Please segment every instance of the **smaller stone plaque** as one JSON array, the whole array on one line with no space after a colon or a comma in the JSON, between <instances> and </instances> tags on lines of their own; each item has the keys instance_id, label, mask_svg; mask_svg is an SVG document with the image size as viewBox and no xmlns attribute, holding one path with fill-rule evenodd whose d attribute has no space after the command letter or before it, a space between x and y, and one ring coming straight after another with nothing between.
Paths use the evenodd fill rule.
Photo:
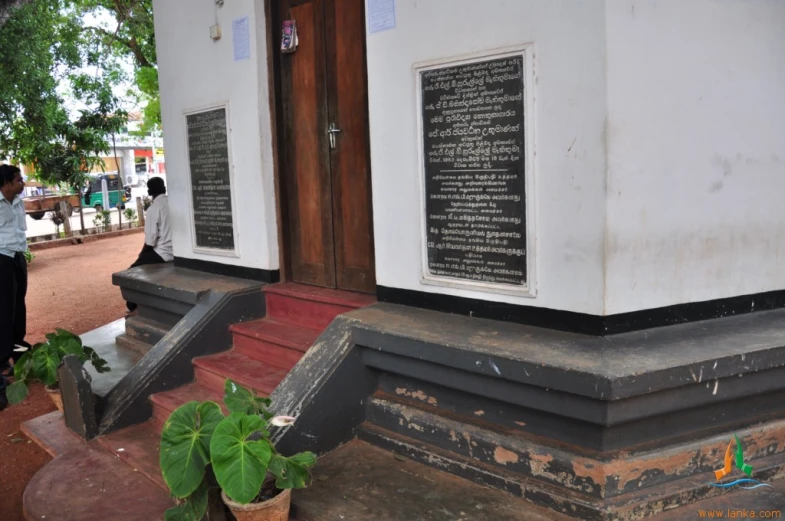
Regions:
<instances>
[{"instance_id":1,"label":"smaller stone plaque","mask_svg":"<svg viewBox=\"0 0 785 521\"><path fill-rule=\"evenodd\" d=\"M228 145L227 118L226 108L222 108L186 115L189 161L191 177L192 202L196 244L197 248L205 248L231 251L235 250L231 189L230 162Z\"/></svg>"}]
</instances>

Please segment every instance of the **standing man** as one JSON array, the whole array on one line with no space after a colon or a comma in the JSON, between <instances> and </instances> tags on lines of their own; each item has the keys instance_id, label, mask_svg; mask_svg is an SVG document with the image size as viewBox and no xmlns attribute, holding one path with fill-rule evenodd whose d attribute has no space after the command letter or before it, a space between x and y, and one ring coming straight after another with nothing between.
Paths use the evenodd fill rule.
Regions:
<instances>
[{"instance_id":1,"label":"standing man","mask_svg":"<svg viewBox=\"0 0 785 521\"><path fill-rule=\"evenodd\" d=\"M25 300L27 289L27 265L24 253L27 249L26 232L27 228L24 204L19 196L23 191L25 185L19 168L9 165L0 165L0 351L0 410L4 409L8 403L5 392L8 383L3 374L9 370L11 358L15 358L14 349L16 345L29 346L24 340L26 333L26 307Z\"/></svg>"},{"instance_id":2,"label":"standing man","mask_svg":"<svg viewBox=\"0 0 785 521\"><path fill-rule=\"evenodd\" d=\"M137 259L131 266L131 268L144 265L169 262L174 261L168 201L164 181L159 177L151 177L147 183L148 194L154 199L152 203L145 213L145 243L142 250ZM127 302L127 307L130 313L135 311L137 307L136 303Z\"/></svg>"}]
</instances>

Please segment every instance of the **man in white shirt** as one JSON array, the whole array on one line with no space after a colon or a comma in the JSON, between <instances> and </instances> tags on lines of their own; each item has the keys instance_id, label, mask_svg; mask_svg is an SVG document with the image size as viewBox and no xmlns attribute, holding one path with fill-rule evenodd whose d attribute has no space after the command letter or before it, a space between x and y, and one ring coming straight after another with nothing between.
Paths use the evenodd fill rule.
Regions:
<instances>
[{"instance_id":1,"label":"man in white shirt","mask_svg":"<svg viewBox=\"0 0 785 521\"><path fill-rule=\"evenodd\" d=\"M26 229L26 215L23 201L19 196L24 190L24 182L19 168L9 165L0 165L0 351L0 411L7 406L5 391L7 381L3 375L10 367L9 361L15 357L14 349L16 345L30 347L24 340L26 333L26 309L25 300L27 289L27 266L24 254L27 250Z\"/></svg>"},{"instance_id":2,"label":"man in white shirt","mask_svg":"<svg viewBox=\"0 0 785 521\"><path fill-rule=\"evenodd\" d=\"M130 268L144 265L170 262L174 260L172 245L171 225L165 183L160 177L151 177L147 183L148 193L154 200L145 213L145 244L136 261ZM129 312L135 311L137 307L136 303L126 302Z\"/></svg>"}]
</instances>

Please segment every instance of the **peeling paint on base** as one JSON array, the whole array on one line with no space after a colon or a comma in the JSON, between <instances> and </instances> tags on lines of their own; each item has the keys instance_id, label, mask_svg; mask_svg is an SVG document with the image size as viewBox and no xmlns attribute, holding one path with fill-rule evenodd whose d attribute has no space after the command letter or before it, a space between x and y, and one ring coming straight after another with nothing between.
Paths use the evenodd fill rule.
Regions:
<instances>
[{"instance_id":1,"label":"peeling paint on base","mask_svg":"<svg viewBox=\"0 0 785 521\"><path fill-rule=\"evenodd\" d=\"M496 447L494 454L494 459L498 464L505 465L512 463L517 463L519 460L519 455L502 447Z\"/></svg>"}]
</instances>

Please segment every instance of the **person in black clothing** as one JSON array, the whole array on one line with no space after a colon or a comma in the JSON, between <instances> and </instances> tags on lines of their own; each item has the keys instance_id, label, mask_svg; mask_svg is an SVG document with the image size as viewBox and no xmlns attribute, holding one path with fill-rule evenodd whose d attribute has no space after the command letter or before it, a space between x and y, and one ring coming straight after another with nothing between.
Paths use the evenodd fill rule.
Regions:
<instances>
[{"instance_id":1,"label":"person in black clothing","mask_svg":"<svg viewBox=\"0 0 785 521\"><path fill-rule=\"evenodd\" d=\"M26 307L25 300L27 289L27 264L24 254L27 249L26 230L26 216L24 203L19 196L24 190L24 182L19 168L9 165L0 165L0 411L7 406L6 389L8 382L5 376L10 374L12 360L17 360L22 354L14 348L18 346L31 347L25 342L26 328Z\"/></svg>"}]
</instances>

